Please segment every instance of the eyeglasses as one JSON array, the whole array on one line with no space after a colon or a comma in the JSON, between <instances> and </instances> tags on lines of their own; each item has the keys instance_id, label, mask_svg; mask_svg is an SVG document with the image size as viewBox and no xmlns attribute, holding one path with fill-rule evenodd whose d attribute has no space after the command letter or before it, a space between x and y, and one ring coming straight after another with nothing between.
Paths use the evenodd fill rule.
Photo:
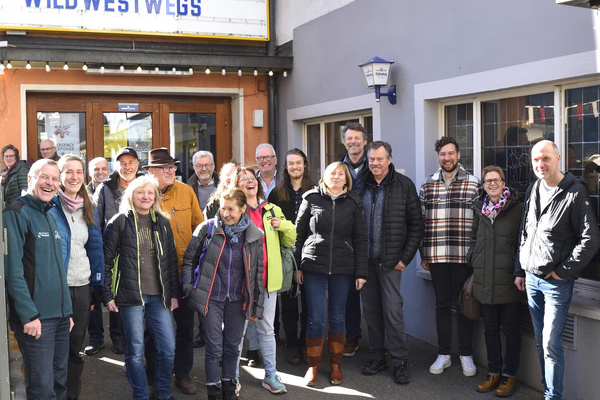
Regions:
<instances>
[{"instance_id":1,"label":"eyeglasses","mask_svg":"<svg viewBox=\"0 0 600 400\"><path fill-rule=\"evenodd\" d=\"M42 152L51 150L55 148L55 146L47 148L40 148L40 152L41 150Z\"/></svg>"},{"instance_id":2,"label":"eyeglasses","mask_svg":"<svg viewBox=\"0 0 600 400\"><path fill-rule=\"evenodd\" d=\"M256 157L257 161L261 162L270 161L277 156L273 155L270 155L272 156L266 156Z\"/></svg>"},{"instance_id":3,"label":"eyeglasses","mask_svg":"<svg viewBox=\"0 0 600 400\"><path fill-rule=\"evenodd\" d=\"M497 185L500 185L498 184L504 180L500 178L495 178L493 179L488 179L484 180L484 183L489 186L490 185L493 183Z\"/></svg>"},{"instance_id":4,"label":"eyeglasses","mask_svg":"<svg viewBox=\"0 0 600 400\"><path fill-rule=\"evenodd\" d=\"M200 169L200 170L204 169L208 169L214 165L214 163L210 162L212 163L202 164L195 164L194 167Z\"/></svg>"},{"instance_id":5,"label":"eyeglasses","mask_svg":"<svg viewBox=\"0 0 600 400\"><path fill-rule=\"evenodd\" d=\"M178 168L176 166L172 165L171 166L157 167L153 167L159 169L161 169L164 173L174 171Z\"/></svg>"},{"instance_id":6,"label":"eyeglasses","mask_svg":"<svg viewBox=\"0 0 600 400\"><path fill-rule=\"evenodd\" d=\"M243 177L239 178L238 182L244 182L257 181L256 177L252 176L247 176L249 177Z\"/></svg>"},{"instance_id":7,"label":"eyeglasses","mask_svg":"<svg viewBox=\"0 0 600 400\"><path fill-rule=\"evenodd\" d=\"M4 158L14 158L17 156L14 154L6 154L5 153Z\"/></svg>"}]
</instances>

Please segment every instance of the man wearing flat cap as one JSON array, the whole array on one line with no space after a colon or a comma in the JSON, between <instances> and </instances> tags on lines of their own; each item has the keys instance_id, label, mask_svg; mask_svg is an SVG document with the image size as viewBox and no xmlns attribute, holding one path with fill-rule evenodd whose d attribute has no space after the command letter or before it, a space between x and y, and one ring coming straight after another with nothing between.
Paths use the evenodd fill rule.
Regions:
<instances>
[{"instance_id":1,"label":"man wearing flat cap","mask_svg":"<svg viewBox=\"0 0 600 400\"><path fill-rule=\"evenodd\" d=\"M138 172L139 160L136 150L130 147L124 147L118 151L115 158L116 164L115 171L102 183L96 189L93 196L93 201L97 208L102 232L109 220L119 212L120 199L128 184L143 173ZM85 354L90 355L97 354L104 345L104 330L102 320L101 301L98 293L92 293L92 299L95 305L90 314L90 319L88 327L89 338L89 344L84 350ZM113 343L113 351L117 354L124 354L124 341L118 320L118 315L114 312L109 312L110 322L109 326L111 339Z\"/></svg>"},{"instance_id":2,"label":"man wearing flat cap","mask_svg":"<svg viewBox=\"0 0 600 400\"><path fill-rule=\"evenodd\" d=\"M181 272L183 256L191 239L194 230L204 219L194 190L189 186L180 182L175 178L178 161L174 160L167 148L158 148L150 151L148 165L142 167L148 170L148 174L156 179L161 197L160 202L162 211L170 215L170 222L174 237L177 254L179 275ZM184 394L195 394L197 390L197 385L189 376L193 363L194 319L194 311L189 307L187 299L179 299L179 307L172 312L176 323L176 342L174 366L173 370L177 385ZM146 345L147 374L153 376L155 360L153 355L155 347Z\"/></svg>"}]
</instances>

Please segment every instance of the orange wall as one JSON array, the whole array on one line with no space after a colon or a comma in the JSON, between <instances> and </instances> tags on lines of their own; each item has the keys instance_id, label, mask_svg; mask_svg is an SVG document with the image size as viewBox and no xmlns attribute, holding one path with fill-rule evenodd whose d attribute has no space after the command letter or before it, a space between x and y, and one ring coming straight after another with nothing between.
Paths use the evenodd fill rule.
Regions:
<instances>
[{"instance_id":1,"label":"orange wall","mask_svg":"<svg viewBox=\"0 0 600 400\"><path fill-rule=\"evenodd\" d=\"M244 75L239 78L235 72L222 77L219 70L208 75L197 70L193 76L169 77L159 76L111 75L97 75L87 74L80 70L72 70L52 69L49 73L42 69L17 69L13 68L0 75L0 147L10 143L19 148L22 158L26 149L22 149L21 126L22 114L26 111L21 108L20 88L22 84L35 85L88 85L175 87L212 88L242 88L244 92L244 114L243 121L245 142L244 147L244 156L247 163L254 163L255 147L262 142L268 142L268 91L258 92L258 82L263 81L262 87L267 88L267 76ZM252 128L252 112L255 108L264 110L264 128ZM123 94L129 93L123 90Z\"/></svg>"}]
</instances>

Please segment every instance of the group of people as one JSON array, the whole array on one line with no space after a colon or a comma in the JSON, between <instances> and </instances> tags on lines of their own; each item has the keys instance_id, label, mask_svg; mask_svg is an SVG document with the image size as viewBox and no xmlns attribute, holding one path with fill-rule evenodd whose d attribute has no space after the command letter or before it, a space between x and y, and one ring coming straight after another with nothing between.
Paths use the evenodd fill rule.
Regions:
<instances>
[{"instance_id":1,"label":"group of people","mask_svg":"<svg viewBox=\"0 0 600 400\"><path fill-rule=\"evenodd\" d=\"M256 147L256 169L227 162L217 175L213 154L200 150L191 158L195 173L185 185L176 179L177 163L165 147L151 150L142 174L137 150L126 146L116 154L114 173L102 157L89 162L90 181L86 188L83 159L67 154L56 162L48 157L18 168L19 152L12 144L2 149L2 157L9 171L2 179L10 198L3 213L8 246L5 264L10 323L24 358L28 398L77 399L81 390L83 340L89 327L88 355L97 354L104 345L101 305L110 311L110 333L115 353L125 353L125 370L135 399L149 399L152 386L155 399L172 399L171 374L183 394L196 394L198 385L191 378L194 346L206 343L205 360L206 388L209 399L237 399L240 390L239 365L245 337L249 365L264 365L263 387L273 393L287 392L277 372L276 347L280 315L286 339L287 361L291 364L307 363L305 383L313 387L319 378L325 341L328 345L329 383L342 384L341 358L354 355L360 343L362 315L368 330L369 359L360 372L369 376L388 369L388 353L395 383L410 383L401 286L402 274L419 251L422 267L430 273L435 296L438 355L428 371L438 375L451 365L453 308L467 279L473 274L473 292L481 304L489 373L475 390L506 398L515 391L521 346L519 314L525 291L536 336L546 399L561 398L564 367L561 340L575 280L600 247L600 235L584 181L559 170L560 154L555 144L544 139L533 146L530 159L537 179L524 194L507 186L503 169L491 165L483 168L481 182L460 164L460 148L454 139L445 136L434 143L440 166L417 190L413 182L394 168L391 144L381 141L370 142L361 123L349 122L341 137L348 153L326 168L317 186L311 181L306 154L295 147L286 153L282 171L278 172L276 150L268 143ZM477 375L472 349L473 321L459 313L457 317L459 360L465 377ZM281 247L291 248L299 268L289 291L281 291L289 276L284 272ZM200 316L200 333L194 338L195 312ZM507 338L504 353L500 332Z\"/></svg>"}]
</instances>

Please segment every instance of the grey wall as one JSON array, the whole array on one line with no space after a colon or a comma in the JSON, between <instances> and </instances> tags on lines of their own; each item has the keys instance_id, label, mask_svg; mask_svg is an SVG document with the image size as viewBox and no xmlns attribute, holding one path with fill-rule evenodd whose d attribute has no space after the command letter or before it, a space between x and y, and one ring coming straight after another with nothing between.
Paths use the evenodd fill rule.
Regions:
<instances>
[{"instance_id":1,"label":"grey wall","mask_svg":"<svg viewBox=\"0 0 600 400\"><path fill-rule=\"evenodd\" d=\"M299 121L291 131L288 111L365 95L373 96L374 123L380 130L381 138L391 143L394 149L394 165L406 169L406 173L419 187L425 176L416 176L416 159L425 157L426 173L431 173L438 167L432 144L427 140L425 153L416 151L414 85L574 54L597 50L599 30L594 30L594 11L555 4L554 0L508 0L497 2L474 0L356 0L348 5L294 29L294 68L287 78L280 81L279 126L283 148L290 143L301 143ZM429 280L417 276L415 260L402 278L407 333L435 344L434 296ZM365 88L358 65L374 56L396 61L390 82L398 86L398 104L391 106L385 98L377 106L372 92ZM600 389L589 388L594 378L599 355L567 351L566 358L582 376L568 377L566 393L571 398L600 398ZM531 385L539 387L540 374L533 338L524 337L523 366L520 378ZM595 320L579 318L580 348L586 345L587 337L596 337L600 324ZM476 344L478 362L486 364L482 330L478 325ZM428 106L433 114L437 105ZM534 81L536 70L531 70ZM313 117L320 115L315 111Z\"/></svg>"}]
</instances>

